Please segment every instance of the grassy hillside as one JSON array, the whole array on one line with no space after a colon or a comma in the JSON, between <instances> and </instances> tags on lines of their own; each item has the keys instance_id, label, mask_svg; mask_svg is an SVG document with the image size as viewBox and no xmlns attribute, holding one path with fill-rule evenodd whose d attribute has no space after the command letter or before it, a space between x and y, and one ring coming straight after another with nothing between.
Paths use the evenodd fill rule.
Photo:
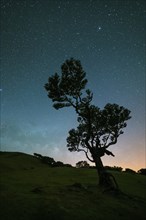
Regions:
<instances>
[{"instance_id":1,"label":"grassy hillside","mask_svg":"<svg viewBox=\"0 0 146 220\"><path fill-rule=\"evenodd\" d=\"M140 220L145 219L146 195L146 177L141 175L135 174L136 175L116 172L113 173L119 183L121 190L125 193L116 197L116 196L103 193L97 184L97 177L96 170L88 169L64 168L50 168L46 165L41 163L38 159L26 154L19 153L0 152L0 187L1 191L0 200L0 219L3 220L56 220L85 220L89 219L96 220L111 220L121 220L138 219Z\"/></svg>"}]
</instances>

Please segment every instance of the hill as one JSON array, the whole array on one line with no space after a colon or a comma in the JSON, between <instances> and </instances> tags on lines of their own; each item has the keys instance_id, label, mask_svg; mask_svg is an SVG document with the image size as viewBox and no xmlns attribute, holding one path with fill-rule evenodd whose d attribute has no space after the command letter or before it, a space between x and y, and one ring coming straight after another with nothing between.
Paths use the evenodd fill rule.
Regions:
<instances>
[{"instance_id":1,"label":"hill","mask_svg":"<svg viewBox=\"0 0 146 220\"><path fill-rule=\"evenodd\" d=\"M141 220L145 219L146 195L146 177L141 175L115 172L113 173L117 180L123 193L123 195L116 196L104 193L100 189L97 184L97 177L96 170L92 169L80 169L64 167L51 168L44 164L36 158L28 154L20 153L0 152L0 186L1 190L0 209L0 219L5 220L58 220L85 220L89 219L96 220L104 220L137 219Z\"/></svg>"}]
</instances>

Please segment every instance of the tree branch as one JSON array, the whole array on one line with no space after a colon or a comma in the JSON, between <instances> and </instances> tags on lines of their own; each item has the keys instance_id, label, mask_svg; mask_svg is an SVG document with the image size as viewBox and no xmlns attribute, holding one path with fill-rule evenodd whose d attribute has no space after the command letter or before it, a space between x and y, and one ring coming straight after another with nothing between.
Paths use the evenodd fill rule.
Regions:
<instances>
[{"instance_id":1,"label":"tree branch","mask_svg":"<svg viewBox=\"0 0 146 220\"><path fill-rule=\"evenodd\" d=\"M90 162L94 162L94 159L93 161L90 157L89 159L88 153L88 149L86 152L84 149L79 149L77 150L78 152L83 151L84 152L87 158Z\"/></svg>"},{"instance_id":2,"label":"tree branch","mask_svg":"<svg viewBox=\"0 0 146 220\"><path fill-rule=\"evenodd\" d=\"M107 144L107 146L105 146L105 149L109 148L108 147L117 143L117 137L115 135L115 140Z\"/></svg>"},{"instance_id":3,"label":"tree branch","mask_svg":"<svg viewBox=\"0 0 146 220\"><path fill-rule=\"evenodd\" d=\"M103 147L105 147L110 136L110 132L108 136L107 136Z\"/></svg>"},{"instance_id":4,"label":"tree branch","mask_svg":"<svg viewBox=\"0 0 146 220\"><path fill-rule=\"evenodd\" d=\"M112 152L105 149L105 153L109 156L110 155L114 157L116 156L112 153Z\"/></svg>"}]
</instances>

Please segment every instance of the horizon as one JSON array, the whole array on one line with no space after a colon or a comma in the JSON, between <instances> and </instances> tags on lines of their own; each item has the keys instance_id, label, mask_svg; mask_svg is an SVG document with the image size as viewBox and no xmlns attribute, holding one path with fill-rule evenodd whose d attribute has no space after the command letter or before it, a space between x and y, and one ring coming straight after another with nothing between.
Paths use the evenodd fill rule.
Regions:
<instances>
[{"instance_id":1,"label":"horizon","mask_svg":"<svg viewBox=\"0 0 146 220\"><path fill-rule=\"evenodd\" d=\"M19 151L21 152L15 151L1 151L0 149L0 152L5 153L17 153L24 154L37 158L34 154L35 153L39 154L44 157L45 156L53 158L55 161L56 162L57 162L59 161L54 158L50 156L52 155L43 155L38 152L35 152L32 154L27 153L23 152ZM125 169L130 169L136 172L137 174L139 170L142 169L146 169L146 167L142 167L136 170L131 168L132 167L123 167L119 165L114 165L112 166L108 165L104 165L104 167L117 168L122 168L121 172L125 172L127 170ZM87 163L88 163L90 167L95 167L96 169L95 163L91 163L86 157L84 160L83 158L83 161L87 161ZM76 167L76 163L80 162L78 161L75 163L74 164L70 163L66 163L66 161L62 161L64 160L60 161L61 162L65 163L63 164L69 164L73 166L71 167ZM81 159L80 161L82 161Z\"/></svg>"}]
</instances>

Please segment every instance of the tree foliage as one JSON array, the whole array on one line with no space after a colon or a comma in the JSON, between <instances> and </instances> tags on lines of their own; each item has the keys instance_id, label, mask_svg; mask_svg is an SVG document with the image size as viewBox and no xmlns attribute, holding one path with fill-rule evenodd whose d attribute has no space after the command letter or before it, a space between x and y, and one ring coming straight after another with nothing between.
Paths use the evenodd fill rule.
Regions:
<instances>
[{"instance_id":1,"label":"tree foliage","mask_svg":"<svg viewBox=\"0 0 146 220\"><path fill-rule=\"evenodd\" d=\"M89 153L90 151L92 158L90 161L94 161L94 156L104 156L104 154L110 155L114 156L113 153L107 150L108 147L116 143L119 136L123 134L123 130L127 125L126 121L131 118L130 111L122 106L115 104L106 104L103 110L96 106L92 104L93 94L89 89L85 90L85 87L87 83L86 74L81 65L80 61L72 58L70 60L66 60L64 64L61 67L61 77L56 73L48 79L48 83L45 84L45 88L48 93L48 97L53 100L53 105L55 109L72 106L75 110L78 115L78 120L79 126L75 129L71 129L67 138L67 146L70 151L84 151L88 159L89 159L88 151Z\"/></svg>"},{"instance_id":2,"label":"tree foliage","mask_svg":"<svg viewBox=\"0 0 146 220\"><path fill-rule=\"evenodd\" d=\"M89 168L90 165L89 165L87 161L80 161L76 163L76 168Z\"/></svg>"},{"instance_id":3,"label":"tree foliage","mask_svg":"<svg viewBox=\"0 0 146 220\"><path fill-rule=\"evenodd\" d=\"M58 109L60 108L72 106L76 107L77 101L80 96L81 98L81 91L85 88L87 81L85 78L86 73L84 71L79 60L74 60L73 58L71 59L66 61L61 67L61 78L56 72L53 76L49 77L48 82L49 83L45 84L45 88L48 92L48 97L51 98L54 103L54 108ZM76 103L74 103L74 99L76 102Z\"/></svg>"},{"instance_id":4,"label":"tree foliage","mask_svg":"<svg viewBox=\"0 0 146 220\"><path fill-rule=\"evenodd\" d=\"M129 168L126 168L124 172L125 172L129 173L134 174L137 172Z\"/></svg>"},{"instance_id":5,"label":"tree foliage","mask_svg":"<svg viewBox=\"0 0 146 220\"><path fill-rule=\"evenodd\" d=\"M140 168L142 169L138 170L138 174L145 175L146 175L146 168Z\"/></svg>"}]
</instances>

